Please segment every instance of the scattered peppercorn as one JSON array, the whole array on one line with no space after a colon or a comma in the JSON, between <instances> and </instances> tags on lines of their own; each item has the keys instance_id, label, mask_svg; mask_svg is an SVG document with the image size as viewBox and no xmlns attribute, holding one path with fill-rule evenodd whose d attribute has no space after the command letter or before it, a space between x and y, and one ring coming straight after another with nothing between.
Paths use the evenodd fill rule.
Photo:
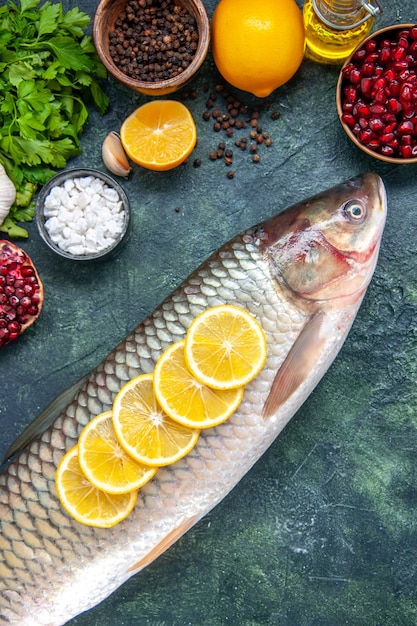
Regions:
<instances>
[{"instance_id":1,"label":"scattered peppercorn","mask_svg":"<svg viewBox=\"0 0 417 626\"><path fill-rule=\"evenodd\" d=\"M193 163L193 166L196 168L201 166L201 160L197 158L196 158Z\"/></svg>"},{"instance_id":2,"label":"scattered peppercorn","mask_svg":"<svg viewBox=\"0 0 417 626\"><path fill-rule=\"evenodd\" d=\"M234 132L249 128L248 136L237 137L232 143L243 152L249 148L252 162L259 163L261 158L258 152L264 146L269 147L273 144L268 132L264 129L261 118L261 112L268 111L270 107L269 102L252 108L240 102L238 98L223 85L217 84L206 102L207 109L202 116L204 121L213 120L213 130L224 135L227 139L233 137ZM233 151L227 147L227 141L219 141L216 150L209 151L209 160L222 160L226 166L230 167L234 161ZM270 114L271 119L277 119L281 116L277 110ZM233 178L236 171L229 170L227 174L228 178Z\"/></svg>"}]
</instances>

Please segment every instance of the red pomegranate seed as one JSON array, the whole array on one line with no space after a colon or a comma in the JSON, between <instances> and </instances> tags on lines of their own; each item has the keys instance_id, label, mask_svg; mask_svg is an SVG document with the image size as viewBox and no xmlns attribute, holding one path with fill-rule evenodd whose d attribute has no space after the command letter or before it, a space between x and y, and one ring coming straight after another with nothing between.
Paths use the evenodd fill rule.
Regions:
<instances>
[{"instance_id":1,"label":"red pomegranate seed","mask_svg":"<svg viewBox=\"0 0 417 626\"><path fill-rule=\"evenodd\" d=\"M385 77L381 76L382 77L377 78L374 83L374 89L377 90L383 90L386 86L386 81Z\"/></svg>"},{"instance_id":2,"label":"red pomegranate seed","mask_svg":"<svg viewBox=\"0 0 417 626\"><path fill-rule=\"evenodd\" d=\"M390 87L390 83L394 80L396 75L394 71L390 68L385 71L384 76L386 79Z\"/></svg>"},{"instance_id":3,"label":"red pomegranate seed","mask_svg":"<svg viewBox=\"0 0 417 626\"><path fill-rule=\"evenodd\" d=\"M412 144L412 139L411 135L406 134L401 136L401 144L405 146L406 145L411 146Z\"/></svg>"},{"instance_id":4,"label":"red pomegranate seed","mask_svg":"<svg viewBox=\"0 0 417 626\"><path fill-rule=\"evenodd\" d=\"M402 103L406 102L410 102L412 99L412 93L413 93L411 84L406 83L404 84L403 84L400 90L400 99Z\"/></svg>"},{"instance_id":5,"label":"red pomegranate seed","mask_svg":"<svg viewBox=\"0 0 417 626\"><path fill-rule=\"evenodd\" d=\"M414 57L417 53L417 41L413 41L410 45L409 47L409 51Z\"/></svg>"},{"instance_id":6,"label":"red pomegranate seed","mask_svg":"<svg viewBox=\"0 0 417 626\"><path fill-rule=\"evenodd\" d=\"M374 96L375 101L381 104L384 104L387 100L387 96L384 90L385 89L377 89Z\"/></svg>"},{"instance_id":7,"label":"red pomegranate seed","mask_svg":"<svg viewBox=\"0 0 417 626\"><path fill-rule=\"evenodd\" d=\"M356 51L353 58L359 61L363 60L366 56L366 51L364 48L360 48L357 52Z\"/></svg>"},{"instance_id":8,"label":"red pomegranate seed","mask_svg":"<svg viewBox=\"0 0 417 626\"><path fill-rule=\"evenodd\" d=\"M397 127L397 122L391 122L385 126L385 132L393 132Z\"/></svg>"},{"instance_id":9,"label":"red pomegranate seed","mask_svg":"<svg viewBox=\"0 0 417 626\"><path fill-rule=\"evenodd\" d=\"M380 63L384 64L390 60L391 56L391 51L389 47L383 47L379 52L378 59Z\"/></svg>"},{"instance_id":10,"label":"red pomegranate seed","mask_svg":"<svg viewBox=\"0 0 417 626\"><path fill-rule=\"evenodd\" d=\"M360 82L361 78L361 73L359 69L355 68L353 68L350 73L349 77L351 82L354 84L358 84Z\"/></svg>"},{"instance_id":11,"label":"red pomegranate seed","mask_svg":"<svg viewBox=\"0 0 417 626\"><path fill-rule=\"evenodd\" d=\"M417 41L417 25L413 25L415 26L410 27L409 32L409 36L415 41Z\"/></svg>"},{"instance_id":12,"label":"red pomegranate seed","mask_svg":"<svg viewBox=\"0 0 417 626\"><path fill-rule=\"evenodd\" d=\"M361 81L361 89L362 93L366 96L370 95L373 85L373 81L372 79L368 77L369 78L363 78Z\"/></svg>"},{"instance_id":13,"label":"red pomegranate seed","mask_svg":"<svg viewBox=\"0 0 417 626\"><path fill-rule=\"evenodd\" d=\"M375 150L379 149L380 145L380 141L377 139L373 139L368 142L368 148L372 149L370 150Z\"/></svg>"},{"instance_id":14,"label":"red pomegranate seed","mask_svg":"<svg viewBox=\"0 0 417 626\"><path fill-rule=\"evenodd\" d=\"M401 104L398 100L394 98L390 98L388 101L388 108L392 113L396 114L400 113L402 109L402 105Z\"/></svg>"},{"instance_id":15,"label":"red pomegranate seed","mask_svg":"<svg viewBox=\"0 0 417 626\"><path fill-rule=\"evenodd\" d=\"M373 76L375 69L375 68L374 64L369 62L365 62L362 67L362 72L363 76L369 77Z\"/></svg>"},{"instance_id":16,"label":"red pomegranate seed","mask_svg":"<svg viewBox=\"0 0 417 626\"><path fill-rule=\"evenodd\" d=\"M383 121L379 118L371 118L369 121L369 127L372 131L377 132L379 132L385 129L385 125Z\"/></svg>"},{"instance_id":17,"label":"red pomegranate seed","mask_svg":"<svg viewBox=\"0 0 417 626\"><path fill-rule=\"evenodd\" d=\"M410 120L406 120L401 122L398 126L398 132L402 134L406 134L413 133L414 131L414 125L412 121Z\"/></svg>"},{"instance_id":18,"label":"red pomegranate seed","mask_svg":"<svg viewBox=\"0 0 417 626\"><path fill-rule=\"evenodd\" d=\"M394 150L391 146L383 145L381 148L381 154L383 154L385 156L393 156L395 151Z\"/></svg>"},{"instance_id":19,"label":"red pomegranate seed","mask_svg":"<svg viewBox=\"0 0 417 626\"><path fill-rule=\"evenodd\" d=\"M374 136L371 130L369 129L363 129L359 136L360 143L368 144L370 140L374 138Z\"/></svg>"},{"instance_id":20,"label":"red pomegranate seed","mask_svg":"<svg viewBox=\"0 0 417 626\"><path fill-rule=\"evenodd\" d=\"M364 103L361 103L357 106L355 114L356 113L362 117L367 118L369 118L371 114L370 107Z\"/></svg>"},{"instance_id":21,"label":"red pomegranate seed","mask_svg":"<svg viewBox=\"0 0 417 626\"><path fill-rule=\"evenodd\" d=\"M342 122L346 124L350 127L352 128L354 127L356 122L355 117L351 114L346 113L347 114L343 114L341 117Z\"/></svg>"},{"instance_id":22,"label":"red pomegranate seed","mask_svg":"<svg viewBox=\"0 0 417 626\"><path fill-rule=\"evenodd\" d=\"M380 139L382 144L388 144L395 138L394 133L390 132L390 133L385 132L385 133L381 135Z\"/></svg>"},{"instance_id":23,"label":"red pomegranate seed","mask_svg":"<svg viewBox=\"0 0 417 626\"><path fill-rule=\"evenodd\" d=\"M405 56L406 52L406 48L401 45L399 45L392 53L392 58L397 61L402 61ZM407 68L408 66L408 62L406 66Z\"/></svg>"},{"instance_id":24,"label":"red pomegranate seed","mask_svg":"<svg viewBox=\"0 0 417 626\"><path fill-rule=\"evenodd\" d=\"M370 107L370 112L373 114L381 114L386 112L386 108L384 105L380 104L371 104Z\"/></svg>"},{"instance_id":25,"label":"red pomegranate seed","mask_svg":"<svg viewBox=\"0 0 417 626\"><path fill-rule=\"evenodd\" d=\"M365 47L365 48L368 53L370 52L374 52L377 48L377 44L376 40L372 39L370 39L366 42Z\"/></svg>"},{"instance_id":26,"label":"red pomegranate seed","mask_svg":"<svg viewBox=\"0 0 417 626\"><path fill-rule=\"evenodd\" d=\"M408 68L408 64L406 61L400 60L399 61L395 61L392 65L393 69L396 71L400 71L407 70Z\"/></svg>"},{"instance_id":27,"label":"red pomegranate seed","mask_svg":"<svg viewBox=\"0 0 417 626\"><path fill-rule=\"evenodd\" d=\"M350 86L345 89L345 96L347 101L351 103L353 103L356 101L357 93L355 88L351 86Z\"/></svg>"},{"instance_id":28,"label":"red pomegranate seed","mask_svg":"<svg viewBox=\"0 0 417 626\"><path fill-rule=\"evenodd\" d=\"M405 146L400 146L399 150L402 157L405 158L411 158L412 154L412 150L411 146L407 145L403 145Z\"/></svg>"},{"instance_id":29,"label":"red pomegranate seed","mask_svg":"<svg viewBox=\"0 0 417 626\"><path fill-rule=\"evenodd\" d=\"M392 113L388 112L387 112L382 115L382 118L385 123L387 123L396 122L397 120L396 115Z\"/></svg>"},{"instance_id":30,"label":"red pomegranate seed","mask_svg":"<svg viewBox=\"0 0 417 626\"><path fill-rule=\"evenodd\" d=\"M342 76L347 79L349 79L349 77L351 70L356 66L352 63L348 63L342 70Z\"/></svg>"},{"instance_id":31,"label":"red pomegranate seed","mask_svg":"<svg viewBox=\"0 0 417 626\"><path fill-rule=\"evenodd\" d=\"M390 95L395 98L398 98L400 91L400 85L399 81L395 80L392 80L389 85L389 87Z\"/></svg>"}]
</instances>

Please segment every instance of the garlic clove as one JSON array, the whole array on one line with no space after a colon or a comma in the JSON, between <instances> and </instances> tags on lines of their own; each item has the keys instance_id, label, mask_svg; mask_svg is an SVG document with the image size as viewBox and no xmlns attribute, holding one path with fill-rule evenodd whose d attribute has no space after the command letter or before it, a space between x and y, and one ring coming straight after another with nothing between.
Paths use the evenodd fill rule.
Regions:
<instances>
[{"instance_id":1,"label":"garlic clove","mask_svg":"<svg viewBox=\"0 0 417 626\"><path fill-rule=\"evenodd\" d=\"M16 189L13 183L6 173L5 169L0 162L0 226L1 226L9 213L11 207L14 203L16 199Z\"/></svg>"},{"instance_id":2,"label":"garlic clove","mask_svg":"<svg viewBox=\"0 0 417 626\"><path fill-rule=\"evenodd\" d=\"M111 131L104 140L102 146L102 158L105 165L109 171L116 175L124 177L128 177L132 169L130 165L125 152L121 143L119 135L115 131Z\"/></svg>"}]
</instances>

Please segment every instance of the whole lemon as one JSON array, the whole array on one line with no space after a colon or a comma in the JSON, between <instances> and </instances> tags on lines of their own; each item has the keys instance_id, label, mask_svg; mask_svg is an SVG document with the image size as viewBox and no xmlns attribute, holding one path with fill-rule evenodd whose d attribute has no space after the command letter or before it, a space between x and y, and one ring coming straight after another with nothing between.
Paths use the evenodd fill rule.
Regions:
<instances>
[{"instance_id":1,"label":"whole lemon","mask_svg":"<svg viewBox=\"0 0 417 626\"><path fill-rule=\"evenodd\" d=\"M294 0L220 0L214 12L212 22L212 52L215 63L219 71L228 82L239 89L250 92L259 97L266 97L274 90L285 83L295 74L303 59L305 46L305 31L301 12Z\"/></svg>"}]
</instances>

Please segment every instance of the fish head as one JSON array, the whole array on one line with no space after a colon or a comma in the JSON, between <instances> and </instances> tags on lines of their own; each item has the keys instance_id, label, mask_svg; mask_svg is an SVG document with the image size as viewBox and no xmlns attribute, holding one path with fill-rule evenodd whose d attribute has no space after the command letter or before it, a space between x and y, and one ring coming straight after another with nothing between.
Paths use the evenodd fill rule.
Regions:
<instances>
[{"instance_id":1,"label":"fish head","mask_svg":"<svg viewBox=\"0 0 417 626\"><path fill-rule=\"evenodd\" d=\"M274 278L295 296L311 302L331 301L345 305L362 297L370 281L376 264L387 211L385 187L380 177L373 173L365 173L325 191L287 209L276 217L261 224L261 248L269 260Z\"/></svg>"}]
</instances>

